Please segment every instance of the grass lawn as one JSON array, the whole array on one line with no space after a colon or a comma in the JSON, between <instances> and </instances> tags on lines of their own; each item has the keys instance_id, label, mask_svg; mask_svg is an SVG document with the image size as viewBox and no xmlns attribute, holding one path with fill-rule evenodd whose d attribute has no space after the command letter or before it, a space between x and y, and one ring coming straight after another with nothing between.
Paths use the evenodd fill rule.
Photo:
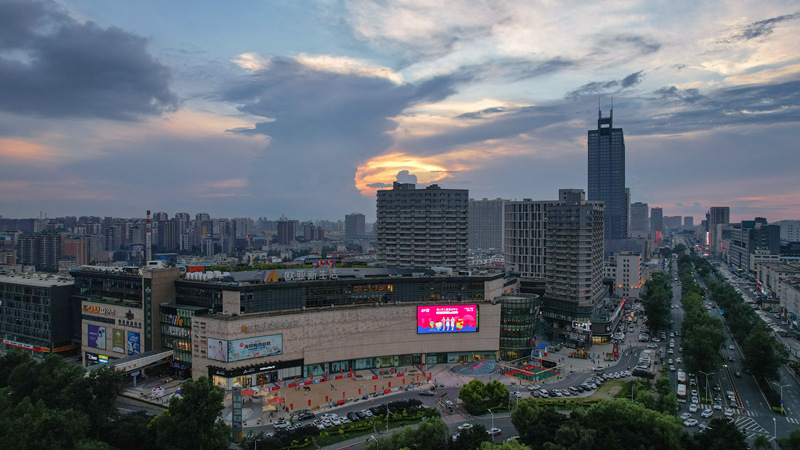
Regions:
<instances>
[{"instance_id":1,"label":"grass lawn","mask_svg":"<svg viewBox=\"0 0 800 450\"><path fill-rule=\"evenodd\" d=\"M605 382L601 385L591 395L579 397L565 397L542 399L534 399L546 405L550 405L565 406L573 404L588 404L595 403L601 400L608 399L612 399L626 387L629 387L630 381L619 379L612 379Z\"/></svg>"}]
</instances>

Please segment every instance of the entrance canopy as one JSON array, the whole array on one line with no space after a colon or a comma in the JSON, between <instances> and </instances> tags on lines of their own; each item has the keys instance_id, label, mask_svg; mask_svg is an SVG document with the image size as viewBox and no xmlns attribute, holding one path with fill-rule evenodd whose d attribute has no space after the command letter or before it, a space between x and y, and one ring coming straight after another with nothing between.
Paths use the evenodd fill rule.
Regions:
<instances>
[{"instance_id":1,"label":"entrance canopy","mask_svg":"<svg viewBox=\"0 0 800 450\"><path fill-rule=\"evenodd\" d=\"M111 361L105 364L97 364L87 368L87 373L106 365L113 366L125 373L127 373L143 369L150 366L159 364L169 361L173 356L173 350L159 349Z\"/></svg>"}]
</instances>

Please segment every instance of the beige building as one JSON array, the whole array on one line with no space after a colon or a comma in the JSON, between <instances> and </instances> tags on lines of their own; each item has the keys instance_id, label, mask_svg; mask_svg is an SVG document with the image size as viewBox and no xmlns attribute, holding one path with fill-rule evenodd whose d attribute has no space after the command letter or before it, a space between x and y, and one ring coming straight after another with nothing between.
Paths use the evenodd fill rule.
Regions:
<instances>
[{"instance_id":1,"label":"beige building","mask_svg":"<svg viewBox=\"0 0 800 450\"><path fill-rule=\"evenodd\" d=\"M783 300L783 292L784 286L780 283L782 279L794 277L800 277L800 263L780 262L768 262L760 264L758 272L758 279L762 286L767 290L775 293L776 298Z\"/></svg>"},{"instance_id":2,"label":"beige building","mask_svg":"<svg viewBox=\"0 0 800 450\"><path fill-rule=\"evenodd\" d=\"M142 344L144 333L143 311L140 307L102 303L93 301L81 301L81 351L84 366L107 362L144 352Z\"/></svg>"},{"instance_id":3,"label":"beige building","mask_svg":"<svg viewBox=\"0 0 800 450\"><path fill-rule=\"evenodd\" d=\"M489 302L477 303L477 332L447 332L418 334L418 307L432 307L428 304L406 304L368 307L340 308L282 315L255 314L246 316L214 315L195 317L192 323L192 377L208 375L221 387L229 390L235 382L245 387L291 379L295 377L320 376L357 370L463 362L495 356L499 348L500 324L500 305ZM238 298L231 296L225 299L228 307L236 311ZM255 358L247 349L251 345L265 350ZM442 307L468 307L466 304L441 304Z\"/></svg>"}]
</instances>

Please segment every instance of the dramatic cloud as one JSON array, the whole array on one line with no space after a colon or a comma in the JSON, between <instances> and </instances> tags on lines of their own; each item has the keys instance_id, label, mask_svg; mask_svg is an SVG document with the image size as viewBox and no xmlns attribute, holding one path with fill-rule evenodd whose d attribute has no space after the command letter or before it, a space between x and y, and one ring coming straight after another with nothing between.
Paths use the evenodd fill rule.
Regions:
<instances>
[{"instance_id":1,"label":"dramatic cloud","mask_svg":"<svg viewBox=\"0 0 800 450\"><path fill-rule=\"evenodd\" d=\"M91 22L80 23L63 12L57 3L48 1L25 1L12 0L4 2L0 12L0 109L20 114L56 117L100 118L122 120L130 120L149 115L157 115L177 107L178 99L168 88L169 70L146 52L146 40L117 28L103 28Z\"/></svg>"},{"instance_id":2,"label":"dramatic cloud","mask_svg":"<svg viewBox=\"0 0 800 450\"><path fill-rule=\"evenodd\" d=\"M748 40L760 37L765 37L773 33L775 26L781 22L796 19L800 14L798 13L794 13L754 22L747 25L741 33L733 36L733 40Z\"/></svg>"},{"instance_id":3,"label":"dramatic cloud","mask_svg":"<svg viewBox=\"0 0 800 450\"><path fill-rule=\"evenodd\" d=\"M581 97L590 96L601 94L610 94L617 93L625 89L631 88L641 83L644 76L644 71L638 71L622 78L621 80L614 80L599 82L590 82L572 91L568 92L565 96L566 99L576 99Z\"/></svg>"}]
</instances>

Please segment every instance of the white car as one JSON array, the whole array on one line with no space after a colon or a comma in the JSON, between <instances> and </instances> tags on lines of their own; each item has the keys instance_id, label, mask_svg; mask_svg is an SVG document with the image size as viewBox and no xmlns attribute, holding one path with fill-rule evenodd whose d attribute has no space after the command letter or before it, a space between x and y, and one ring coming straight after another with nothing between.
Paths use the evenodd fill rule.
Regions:
<instances>
[{"instance_id":1,"label":"white car","mask_svg":"<svg viewBox=\"0 0 800 450\"><path fill-rule=\"evenodd\" d=\"M460 431L470 429L474 426L470 423L464 423L456 428Z\"/></svg>"},{"instance_id":2,"label":"white car","mask_svg":"<svg viewBox=\"0 0 800 450\"><path fill-rule=\"evenodd\" d=\"M714 403L713 408L714 409L718 410L722 410L722 406L721 402L718 401Z\"/></svg>"},{"instance_id":3,"label":"white car","mask_svg":"<svg viewBox=\"0 0 800 450\"><path fill-rule=\"evenodd\" d=\"M694 404L690 404L689 408L689 412L692 413L694 413L698 411L698 405L693 403Z\"/></svg>"},{"instance_id":4,"label":"white car","mask_svg":"<svg viewBox=\"0 0 800 450\"><path fill-rule=\"evenodd\" d=\"M701 414L701 417L705 418L709 418L713 416L713 410L709 408L705 409L704 409Z\"/></svg>"},{"instance_id":5,"label":"white car","mask_svg":"<svg viewBox=\"0 0 800 450\"><path fill-rule=\"evenodd\" d=\"M734 415L734 411L731 409L729 408L725 410L725 414L724 412L725 417L730 418Z\"/></svg>"},{"instance_id":6,"label":"white car","mask_svg":"<svg viewBox=\"0 0 800 450\"><path fill-rule=\"evenodd\" d=\"M692 417L692 415L691 414L687 412L688 413L684 413L679 417L683 420L686 420Z\"/></svg>"},{"instance_id":7,"label":"white car","mask_svg":"<svg viewBox=\"0 0 800 450\"><path fill-rule=\"evenodd\" d=\"M688 418L690 419L686 419L683 423L684 426L689 427L698 425L698 421L697 420L693 418Z\"/></svg>"},{"instance_id":8,"label":"white car","mask_svg":"<svg viewBox=\"0 0 800 450\"><path fill-rule=\"evenodd\" d=\"M501 429L496 427L494 427L487 430L487 434L492 435L492 436L497 435L501 433Z\"/></svg>"}]
</instances>

